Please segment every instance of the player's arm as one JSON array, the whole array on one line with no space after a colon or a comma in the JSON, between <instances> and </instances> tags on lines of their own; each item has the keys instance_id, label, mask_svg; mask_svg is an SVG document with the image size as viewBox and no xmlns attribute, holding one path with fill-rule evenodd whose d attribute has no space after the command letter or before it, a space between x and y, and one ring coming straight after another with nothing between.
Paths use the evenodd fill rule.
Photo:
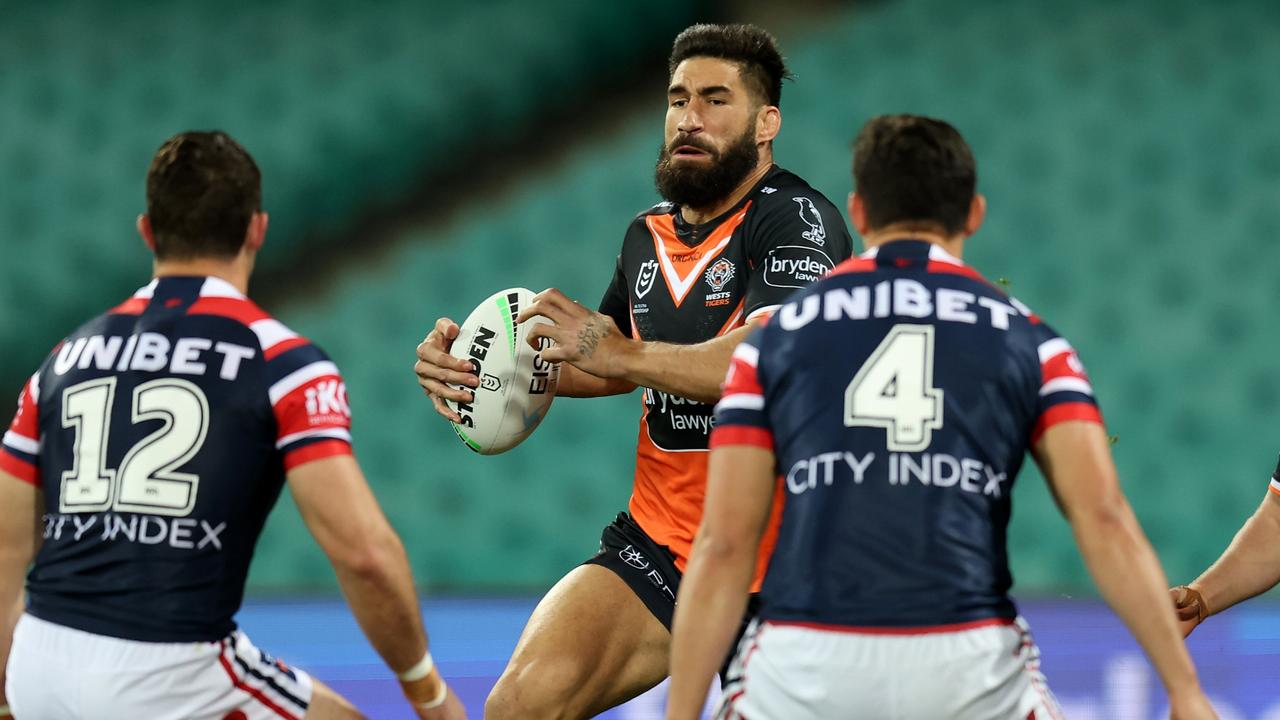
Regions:
<instances>
[{"instance_id":1,"label":"player's arm","mask_svg":"<svg viewBox=\"0 0 1280 720\"><path fill-rule=\"evenodd\" d=\"M1183 632L1188 634L1209 615L1218 613L1236 604L1269 590L1280 582L1280 496L1273 488L1237 534L1219 559L1215 562L1191 584L1171 589ZM1273 487L1280 482L1273 480Z\"/></svg>"},{"instance_id":2,"label":"player's arm","mask_svg":"<svg viewBox=\"0 0 1280 720\"><path fill-rule=\"evenodd\" d=\"M0 706L8 707L4 694L5 673L11 646L14 627L23 609L23 595L26 573L40 545L39 509L43 504L37 486L0 470L0 507L3 517L0 521ZM7 712L0 712L0 718L9 717Z\"/></svg>"},{"instance_id":3,"label":"player's arm","mask_svg":"<svg viewBox=\"0 0 1280 720\"><path fill-rule=\"evenodd\" d=\"M749 445L725 445L710 452L708 484L702 523L695 540L687 569L680 586L673 626L670 687L667 720L694 720L700 716L710 683L728 655L745 612L760 540L766 527L774 493L774 451Z\"/></svg>"},{"instance_id":4,"label":"player's arm","mask_svg":"<svg viewBox=\"0 0 1280 720\"><path fill-rule=\"evenodd\" d=\"M533 302L520 313L516 322L523 322L535 316L547 317L554 324L539 324L530 331L528 340L535 348L539 337L549 337L556 345L543 351L543 359L562 363L562 384L566 368L572 367L605 382L621 382L627 387L641 386L704 402L716 402L721 396L720 387L734 349L751 331L752 327L744 327L708 341L686 345L636 340L626 337L608 315L593 311L553 288L538 294Z\"/></svg>"},{"instance_id":5,"label":"player's arm","mask_svg":"<svg viewBox=\"0 0 1280 720\"><path fill-rule=\"evenodd\" d=\"M1047 427L1036 444L1033 452L1071 526L1081 554L1102 595L1134 635L1156 669L1170 697L1174 717L1206 717L1202 711L1208 707L1168 599L1166 579L1157 558L1120 487L1103 425L1091 421L1069 420Z\"/></svg>"},{"instance_id":6,"label":"player's arm","mask_svg":"<svg viewBox=\"0 0 1280 720\"><path fill-rule=\"evenodd\" d=\"M288 484L306 525L331 562L343 592L361 628L376 651L399 677L414 669L421 673L428 646L409 564L402 543L381 510L354 457L345 454L333 456L298 465L288 472ZM418 707L446 697L454 702L441 705L441 718L461 717L461 707L451 695L437 669L431 667L423 677L401 682L407 698Z\"/></svg>"},{"instance_id":7,"label":"player's arm","mask_svg":"<svg viewBox=\"0 0 1280 720\"><path fill-rule=\"evenodd\" d=\"M453 422L460 422L460 416L446 405L445 401L470 402L474 396L472 390L454 387L478 388L479 378L475 375L470 361L453 357L449 351L460 330L459 326L448 318L440 318L433 329L417 347L414 369L419 384L431 399L438 414ZM622 379L608 379L592 375L568 364L562 365L556 396L573 397L596 397L630 393L637 386Z\"/></svg>"}]
</instances>

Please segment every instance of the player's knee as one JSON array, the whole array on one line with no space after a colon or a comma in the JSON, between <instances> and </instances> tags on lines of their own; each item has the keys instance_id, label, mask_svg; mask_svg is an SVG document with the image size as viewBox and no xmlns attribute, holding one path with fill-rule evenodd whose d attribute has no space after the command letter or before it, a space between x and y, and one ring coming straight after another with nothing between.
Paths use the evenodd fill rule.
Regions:
<instances>
[{"instance_id":1,"label":"player's knee","mask_svg":"<svg viewBox=\"0 0 1280 720\"><path fill-rule=\"evenodd\" d=\"M590 672L574 663L566 662L553 663L538 662L536 668L529 664L513 664L506 669L487 698L484 716L486 720L567 720L584 716L587 686Z\"/></svg>"}]
</instances>

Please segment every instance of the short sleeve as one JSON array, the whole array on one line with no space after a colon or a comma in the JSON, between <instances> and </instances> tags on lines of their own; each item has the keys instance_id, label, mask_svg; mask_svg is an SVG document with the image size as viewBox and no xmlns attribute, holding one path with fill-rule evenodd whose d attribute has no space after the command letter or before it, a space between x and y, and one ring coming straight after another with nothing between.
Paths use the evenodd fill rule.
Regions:
<instances>
[{"instance_id":1,"label":"short sleeve","mask_svg":"<svg viewBox=\"0 0 1280 720\"><path fill-rule=\"evenodd\" d=\"M1280 461L1278 461L1277 467L1271 476L1269 488L1270 492L1275 494L1280 495Z\"/></svg>"},{"instance_id":2,"label":"short sleeve","mask_svg":"<svg viewBox=\"0 0 1280 720\"><path fill-rule=\"evenodd\" d=\"M746 248L751 269L745 300L745 313L748 320L770 316L794 291L808 286L852 255L852 241L842 216L830 202L818 192L806 186L781 189L759 199L760 205Z\"/></svg>"},{"instance_id":3,"label":"short sleeve","mask_svg":"<svg viewBox=\"0 0 1280 720\"><path fill-rule=\"evenodd\" d=\"M628 285L623 270L622 257L619 253L614 275L599 304L599 312L612 318L620 331L629 338L633 337L628 290Z\"/></svg>"},{"instance_id":4,"label":"short sleeve","mask_svg":"<svg viewBox=\"0 0 1280 720\"><path fill-rule=\"evenodd\" d=\"M1087 373L1078 355L1069 342L1044 326L1040 325L1041 342L1038 347L1038 360L1040 364L1040 384L1038 392L1037 419L1032 436L1033 445L1052 426L1062 422L1076 420L1102 424L1103 420Z\"/></svg>"},{"instance_id":5,"label":"short sleeve","mask_svg":"<svg viewBox=\"0 0 1280 720\"><path fill-rule=\"evenodd\" d=\"M757 328L734 351L722 390L722 396L715 408L715 426L710 437L710 448L731 445L747 445L774 450L774 437L767 418L765 394L758 375L759 355L759 340L765 328Z\"/></svg>"},{"instance_id":6,"label":"short sleeve","mask_svg":"<svg viewBox=\"0 0 1280 720\"><path fill-rule=\"evenodd\" d=\"M39 485L39 453L42 439L39 428L38 396L39 374L32 376L24 386L18 397L17 410L0 444L0 469L25 482L35 485Z\"/></svg>"},{"instance_id":7,"label":"short sleeve","mask_svg":"<svg viewBox=\"0 0 1280 720\"><path fill-rule=\"evenodd\" d=\"M335 456L352 454L351 435L351 415L346 385L337 366L316 346L308 342L297 346L267 361L268 396L277 424L275 443L277 449L282 455L285 469L289 470L309 462Z\"/></svg>"}]
</instances>

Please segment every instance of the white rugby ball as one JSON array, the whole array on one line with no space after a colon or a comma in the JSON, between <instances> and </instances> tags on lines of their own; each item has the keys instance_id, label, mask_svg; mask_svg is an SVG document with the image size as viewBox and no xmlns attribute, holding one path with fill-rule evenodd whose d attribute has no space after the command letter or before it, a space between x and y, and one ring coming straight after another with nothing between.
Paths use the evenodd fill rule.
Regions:
<instances>
[{"instance_id":1,"label":"white rugby ball","mask_svg":"<svg viewBox=\"0 0 1280 720\"><path fill-rule=\"evenodd\" d=\"M454 357L471 361L480 380L471 403L446 402L462 419L452 425L459 438L473 451L485 455L502 453L516 446L531 434L548 412L556 393L560 370L559 363L548 363L526 341L534 325L551 322L538 316L522 324L515 324L520 310L532 303L535 294L526 288L513 288L498 292L486 299L466 318L450 350ZM544 348L552 343L544 337L541 341Z\"/></svg>"}]
</instances>

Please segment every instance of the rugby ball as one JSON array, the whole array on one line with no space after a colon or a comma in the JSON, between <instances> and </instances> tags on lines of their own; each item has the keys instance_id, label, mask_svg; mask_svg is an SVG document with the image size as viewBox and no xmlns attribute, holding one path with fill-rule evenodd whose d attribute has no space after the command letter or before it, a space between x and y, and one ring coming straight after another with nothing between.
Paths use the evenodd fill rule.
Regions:
<instances>
[{"instance_id":1,"label":"rugby ball","mask_svg":"<svg viewBox=\"0 0 1280 720\"><path fill-rule=\"evenodd\" d=\"M516 319L521 310L532 302L535 293L523 287L499 291L486 299L466 318L450 350L454 357L471 361L480 380L471 403L446 402L460 416L462 421L452 424L457 435L471 450L484 455L498 454L513 448L530 435L546 415L556 394L560 370L559 363L548 363L526 342L529 333L536 324L551 323L546 318L536 317L517 325ZM552 343L548 338L541 338L543 349Z\"/></svg>"}]
</instances>

